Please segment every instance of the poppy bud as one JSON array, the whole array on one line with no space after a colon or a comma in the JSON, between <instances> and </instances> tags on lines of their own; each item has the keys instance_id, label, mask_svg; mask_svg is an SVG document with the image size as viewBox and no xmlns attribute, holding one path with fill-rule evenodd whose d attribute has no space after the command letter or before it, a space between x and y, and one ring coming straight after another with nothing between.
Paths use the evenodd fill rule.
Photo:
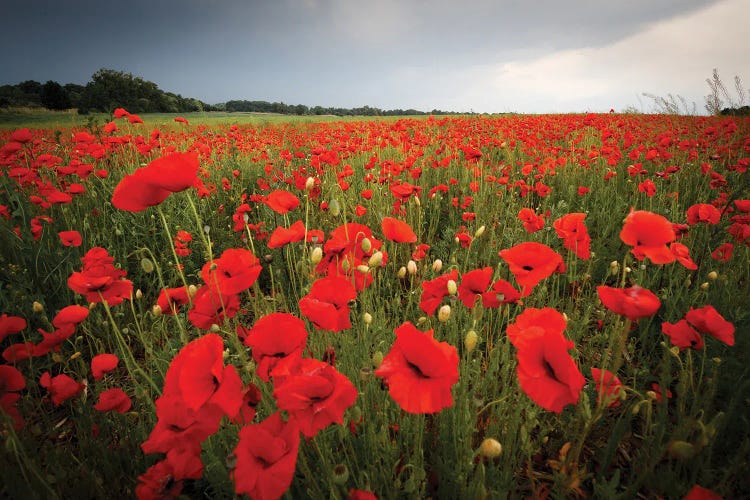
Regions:
<instances>
[{"instance_id":1,"label":"poppy bud","mask_svg":"<svg viewBox=\"0 0 750 500\"><path fill-rule=\"evenodd\" d=\"M371 378L373 373L373 369L370 367L362 367L360 370L360 379L363 383L367 381Z\"/></svg>"},{"instance_id":2,"label":"poppy bud","mask_svg":"<svg viewBox=\"0 0 750 500\"><path fill-rule=\"evenodd\" d=\"M500 442L493 438L486 438L481 444L479 450L479 455L483 457L490 458L495 458L501 455L502 451L502 446Z\"/></svg>"},{"instance_id":3,"label":"poppy bud","mask_svg":"<svg viewBox=\"0 0 750 500\"><path fill-rule=\"evenodd\" d=\"M442 260L438 259L437 259L433 262L432 266L432 270L435 272L440 272L442 268L443 265Z\"/></svg>"},{"instance_id":4,"label":"poppy bud","mask_svg":"<svg viewBox=\"0 0 750 500\"><path fill-rule=\"evenodd\" d=\"M377 369L380 367L383 361L384 357L383 353L381 351L377 351L373 354L372 359L372 363L374 368Z\"/></svg>"},{"instance_id":5,"label":"poppy bud","mask_svg":"<svg viewBox=\"0 0 750 500\"><path fill-rule=\"evenodd\" d=\"M464 346L468 352L472 352L476 348L478 341L478 337L477 333L473 330L469 330L466 334L464 340Z\"/></svg>"},{"instance_id":6,"label":"poppy bud","mask_svg":"<svg viewBox=\"0 0 750 500\"><path fill-rule=\"evenodd\" d=\"M682 460L686 460L691 458L695 456L696 452L695 446L685 441L675 440L670 443L667 450L670 457L676 459Z\"/></svg>"},{"instance_id":7,"label":"poppy bud","mask_svg":"<svg viewBox=\"0 0 750 500\"><path fill-rule=\"evenodd\" d=\"M349 477L349 472L348 467L344 464L339 464L334 467L333 472L333 481L335 484L342 485L346 483Z\"/></svg>"},{"instance_id":8,"label":"poppy bud","mask_svg":"<svg viewBox=\"0 0 750 500\"><path fill-rule=\"evenodd\" d=\"M709 283L707 282L705 282L700 285L701 290L708 290L709 286Z\"/></svg>"},{"instance_id":9,"label":"poppy bud","mask_svg":"<svg viewBox=\"0 0 750 500\"><path fill-rule=\"evenodd\" d=\"M368 266L371 267L379 267L382 263L383 259L383 255L381 251L377 251L369 258L368 262Z\"/></svg>"},{"instance_id":10,"label":"poppy bud","mask_svg":"<svg viewBox=\"0 0 750 500\"><path fill-rule=\"evenodd\" d=\"M457 291L457 285L455 281L453 280L448 280L447 285L447 289L449 294L452 295L456 295Z\"/></svg>"},{"instance_id":11,"label":"poppy bud","mask_svg":"<svg viewBox=\"0 0 750 500\"><path fill-rule=\"evenodd\" d=\"M313 189L315 185L315 179L312 177L308 177L306 180L305 186L305 190L309 191Z\"/></svg>"},{"instance_id":12,"label":"poppy bud","mask_svg":"<svg viewBox=\"0 0 750 500\"><path fill-rule=\"evenodd\" d=\"M69 360L73 360L76 359L81 356L81 352L79 351L78 351L74 353L74 354L70 356Z\"/></svg>"},{"instance_id":13,"label":"poppy bud","mask_svg":"<svg viewBox=\"0 0 750 500\"><path fill-rule=\"evenodd\" d=\"M417 272L417 266L415 261L411 260L409 260L407 264L407 269L410 275L415 275Z\"/></svg>"},{"instance_id":14,"label":"poppy bud","mask_svg":"<svg viewBox=\"0 0 750 500\"><path fill-rule=\"evenodd\" d=\"M152 307L152 313L154 316L158 316L162 314L162 307L157 304Z\"/></svg>"},{"instance_id":15,"label":"poppy bud","mask_svg":"<svg viewBox=\"0 0 750 500\"><path fill-rule=\"evenodd\" d=\"M418 318L417 322L420 326L421 325L427 322L427 317L423 316L422 316Z\"/></svg>"},{"instance_id":16,"label":"poppy bud","mask_svg":"<svg viewBox=\"0 0 750 500\"><path fill-rule=\"evenodd\" d=\"M370 325L372 323L372 319L373 319L371 314L367 312L366 311L363 315L363 321L366 325Z\"/></svg>"},{"instance_id":17,"label":"poppy bud","mask_svg":"<svg viewBox=\"0 0 750 500\"><path fill-rule=\"evenodd\" d=\"M715 271L710 271L707 276L709 280L716 280L718 276L718 273Z\"/></svg>"},{"instance_id":18,"label":"poppy bud","mask_svg":"<svg viewBox=\"0 0 750 500\"><path fill-rule=\"evenodd\" d=\"M312 251L311 255L310 260L312 264L317 264L322 260L323 252L321 247L315 247Z\"/></svg>"},{"instance_id":19,"label":"poppy bud","mask_svg":"<svg viewBox=\"0 0 750 500\"><path fill-rule=\"evenodd\" d=\"M44 310L44 308L42 304L37 301L34 301L32 305L32 309L34 313L42 313Z\"/></svg>"},{"instance_id":20,"label":"poppy bud","mask_svg":"<svg viewBox=\"0 0 750 500\"><path fill-rule=\"evenodd\" d=\"M148 274L153 272L155 269L153 262L149 259L145 257L141 259L140 264L143 271Z\"/></svg>"},{"instance_id":21,"label":"poppy bud","mask_svg":"<svg viewBox=\"0 0 750 500\"><path fill-rule=\"evenodd\" d=\"M450 318L451 310L450 305L444 304L446 305L441 306L439 310L438 311L438 320L441 322L446 322Z\"/></svg>"},{"instance_id":22,"label":"poppy bud","mask_svg":"<svg viewBox=\"0 0 750 500\"><path fill-rule=\"evenodd\" d=\"M406 276L407 270L405 266L402 266L397 273L399 278L403 279Z\"/></svg>"},{"instance_id":23,"label":"poppy bud","mask_svg":"<svg viewBox=\"0 0 750 500\"><path fill-rule=\"evenodd\" d=\"M355 269L361 273L366 274L370 272L370 267L369 267L366 265L358 265Z\"/></svg>"},{"instance_id":24,"label":"poppy bud","mask_svg":"<svg viewBox=\"0 0 750 500\"><path fill-rule=\"evenodd\" d=\"M477 238L483 235L486 229L486 225L482 225L475 231L474 238Z\"/></svg>"},{"instance_id":25,"label":"poppy bud","mask_svg":"<svg viewBox=\"0 0 750 500\"><path fill-rule=\"evenodd\" d=\"M188 288L188 292L190 296L190 297L194 297L197 291L197 287L195 285L191 284Z\"/></svg>"},{"instance_id":26,"label":"poppy bud","mask_svg":"<svg viewBox=\"0 0 750 500\"><path fill-rule=\"evenodd\" d=\"M263 259L265 263L272 263L273 259L273 255L269 254L265 254L267 255L264 255Z\"/></svg>"},{"instance_id":27,"label":"poppy bud","mask_svg":"<svg viewBox=\"0 0 750 500\"><path fill-rule=\"evenodd\" d=\"M215 324L212 324L209 329L211 333L217 333L221 330L220 329L219 325Z\"/></svg>"},{"instance_id":28,"label":"poppy bud","mask_svg":"<svg viewBox=\"0 0 750 500\"><path fill-rule=\"evenodd\" d=\"M338 201L339 200L333 199L329 202L329 212L332 216L337 217L340 213L340 205Z\"/></svg>"},{"instance_id":29,"label":"poppy bud","mask_svg":"<svg viewBox=\"0 0 750 500\"><path fill-rule=\"evenodd\" d=\"M143 295L141 289L137 289L135 293L136 300L137 299L141 299Z\"/></svg>"},{"instance_id":30,"label":"poppy bud","mask_svg":"<svg viewBox=\"0 0 750 500\"><path fill-rule=\"evenodd\" d=\"M372 244L369 238L365 237L361 242L361 248L363 252L368 253L372 248Z\"/></svg>"}]
</instances>

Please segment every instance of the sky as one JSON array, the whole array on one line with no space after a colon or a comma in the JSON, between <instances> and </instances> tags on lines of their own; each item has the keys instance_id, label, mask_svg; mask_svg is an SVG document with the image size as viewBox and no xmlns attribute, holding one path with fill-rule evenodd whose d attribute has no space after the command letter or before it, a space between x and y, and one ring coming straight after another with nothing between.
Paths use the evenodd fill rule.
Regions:
<instances>
[{"instance_id":1,"label":"sky","mask_svg":"<svg viewBox=\"0 0 750 500\"><path fill-rule=\"evenodd\" d=\"M653 102L641 93L681 95L702 113L712 71L715 67L733 95L733 77L742 77L746 94L750 85L750 46L746 34L750 0L284 0L3 0L3 28L0 33L3 50L0 84L14 84L27 80L85 84L100 67L122 71L155 82L161 89L214 104L236 99L275 101L313 106L356 107L367 105L387 109L544 113L621 111L630 106L645 113L654 110Z\"/></svg>"}]
</instances>

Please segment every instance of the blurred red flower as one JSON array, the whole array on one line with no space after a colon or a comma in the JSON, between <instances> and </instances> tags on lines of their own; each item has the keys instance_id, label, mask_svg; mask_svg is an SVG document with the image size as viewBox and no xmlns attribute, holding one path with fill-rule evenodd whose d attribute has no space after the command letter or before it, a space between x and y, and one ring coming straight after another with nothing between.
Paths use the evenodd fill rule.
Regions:
<instances>
[{"instance_id":1,"label":"blurred red flower","mask_svg":"<svg viewBox=\"0 0 750 500\"><path fill-rule=\"evenodd\" d=\"M390 217L383 217L381 226L384 236L389 240L398 243L412 243L417 241L417 237L410 226L406 222Z\"/></svg>"},{"instance_id":2,"label":"blurred red flower","mask_svg":"<svg viewBox=\"0 0 750 500\"><path fill-rule=\"evenodd\" d=\"M686 212L687 216L687 221L689 225L694 225L701 222L711 225L718 224L721 217L721 213L717 208L710 204L702 203L695 204L688 208Z\"/></svg>"},{"instance_id":3,"label":"blurred red flower","mask_svg":"<svg viewBox=\"0 0 750 500\"><path fill-rule=\"evenodd\" d=\"M2 342L7 336L18 333L26 328L27 324L26 320L24 318L15 316L9 316L3 313L0 317L0 342Z\"/></svg>"},{"instance_id":4,"label":"blurred red flower","mask_svg":"<svg viewBox=\"0 0 750 500\"><path fill-rule=\"evenodd\" d=\"M63 246L71 247L79 247L82 243L82 238L79 232L74 230L69 231L62 231L58 233L60 239Z\"/></svg>"},{"instance_id":5,"label":"blurred red flower","mask_svg":"<svg viewBox=\"0 0 750 500\"><path fill-rule=\"evenodd\" d=\"M631 320L635 320L642 318L651 316L657 312L661 305L659 298L651 291L636 285L626 288L615 288L607 286L597 286L597 292L599 297L605 307L616 314L624 316Z\"/></svg>"},{"instance_id":6,"label":"blurred red flower","mask_svg":"<svg viewBox=\"0 0 750 500\"><path fill-rule=\"evenodd\" d=\"M69 399L73 398L83 390L84 384L77 382L67 375L61 374L51 378L50 372L46 372L40 377L39 386L46 388L55 406L58 406Z\"/></svg>"},{"instance_id":7,"label":"blurred red flower","mask_svg":"<svg viewBox=\"0 0 750 500\"><path fill-rule=\"evenodd\" d=\"M93 357L91 361L91 369L95 381L101 380L106 373L114 370L119 362L119 359L116 355L108 353L102 353L104 354L99 354Z\"/></svg>"},{"instance_id":8,"label":"blurred red flower","mask_svg":"<svg viewBox=\"0 0 750 500\"><path fill-rule=\"evenodd\" d=\"M703 338L684 318L676 323L663 322L661 326L662 332L670 338L670 342L681 349L690 348L698 350L702 349L704 346Z\"/></svg>"},{"instance_id":9,"label":"blurred red flower","mask_svg":"<svg viewBox=\"0 0 750 500\"><path fill-rule=\"evenodd\" d=\"M571 251L579 258L586 260L591 257L590 246L591 239L584 221L586 213L570 213L561 217L553 222L553 226L559 238L563 238L563 244L565 248Z\"/></svg>"},{"instance_id":10,"label":"blurred red flower","mask_svg":"<svg viewBox=\"0 0 750 500\"><path fill-rule=\"evenodd\" d=\"M619 398L622 388L622 384L618 377L610 372L610 371L592 367L591 370L592 379L594 380L598 396L598 404L606 403L607 407L616 407L620 406Z\"/></svg>"},{"instance_id":11,"label":"blurred red flower","mask_svg":"<svg viewBox=\"0 0 750 500\"><path fill-rule=\"evenodd\" d=\"M109 411L114 411L120 413L125 413L131 408L132 402L125 392L120 388L114 388L103 391L99 396L98 402L94 406L95 409L102 412Z\"/></svg>"},{"instance_id":12,"label":"blurred red flower","mask_svg":"<svg viewBox=\"0 0 750 500\"><path fill-rule=\"evenodd\" d=\"M734 325L728 321L711 305L707 305L697 309L692 308L686 313L685 318L688 322L700 332L706 334L710 335L729 346L733 346L735 341L734 337L735 329Z\"/></svg>"}]
</instances>

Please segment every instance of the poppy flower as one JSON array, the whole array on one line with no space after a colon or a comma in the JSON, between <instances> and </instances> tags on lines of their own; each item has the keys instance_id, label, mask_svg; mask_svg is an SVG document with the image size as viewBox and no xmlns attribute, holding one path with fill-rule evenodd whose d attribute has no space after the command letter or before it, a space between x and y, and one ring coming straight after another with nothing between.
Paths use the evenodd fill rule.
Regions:
<instances>
[{"instance_id":1,"label":"poppy flower","mask_svg":"<svg viewBox=\"0 0 750 500\"><path fill-rule=\"evenodd\" d=\"M14 367L9 365L0 365L0 397L1 397L8 393L20 391L26 387L26 380L20 371Z\"/></svg>"},{"instance_id":2,"label":"poppy flower","mask_svg":"<svg viewBox=\"0 0 750 500\"><path fill-rule=\"evenodd\" d=\"M174 122L182 123L186 125L190 124L189 123L187 119L183 117L179 116L174 118Z\"/></svg>"},{"instance_id":3,"label":"poppy flower","mask_svg":"<svg viewBox=\"0 0 750 500\"><path fill-rule=\"evenodd\" d=\"M433 337L433 331L421 332L409 321L395 329L396 340L380 366L375 372L377 376L383 378L388 386L389 394L404 411L417 414L436 413L453 405L451 389L459 380L458 364L459 360L456 348L446 342L438 342Z\"/></svg>"},{"instance_id":4,"label":"poppy flower","mask_svg":"<svg viewBox=\"0 0 750 500\"><path fill-rule=\"evenodd\" d=\"M88 302L101 302L105 299L110 306L118 305L124 300L130 298L133 286L131 281L123 278L128 274L125 270L114 268L114 258L109 255L106 249L99 247L94 247L87 252L81 260L83 264L81 272L74 272L68 277L67 284L71 290L85 296Z\"/></svg>"},{"instance_id":5,"label":"poppy flower","mask_svg":"<svg viewBox=\"0 0 750 500\"><path fill-rule=\"evenodd\" d=\"M534 308L527 308L520 314L516 318L514 322L509 324L506 329L506 334L511 343L517 348L521 349L526 342L533 341L546 332L555 332L561 335L567 326L567 323L564 316L555 309L547 307L542 309Z\"/></svg>"},{"instance_id":6,"label":"poppy flower","mask_svg":"<svg viewBox=\"0 0 750 500\"><path fill-rule=\"evenodd\" d=\"M528 296L537 284L555 272L564 272L565 267L562 257L556 252L546 245L534 242L524 242L513 247L499 252L499 254L508 265L517 282L522 288L522 296Z\"/></svg>"},{"instance_id":7,"label":"poppy flower","mask_svg":"<svg viewBox=\"0 0 750 500\"><path fill-rule=\"evenodd\" d=\"M25 329L28 324L24 318L15 316L9 316L3 313L0 317L0 342L2 342L7 336L15 334Z\"/></svg>"},{"instance_id":8,"label":"poppy flower","mask_svg":"<svg viewBox=\"0 0 750 500\"><path fill-rule=\"evenodd\" d=\"M463 274L461 277L461 282L458 287L458 297L466 307L473 308L477 297L481 297L485 293L489 287L494 269L490 266L480 269L476 269Z\"/></svg>"},{"instance_id":9,"label":"poppy flower","mask_svg":"<svg viewBox=\"0 0 750 500\"><path fill-rule=\"evenodd\" d=\"M2 352L2 358L8 363L14 363L28 359L34 356L36 351L36 347L33 342L27 342L23 343L17 343L9 346Z\"/></svg>"},{"instance_id":10,"label":"poppy flower","mask_svg":"<svg viewBox=\"0 0 750 500\"><path fill-rule=\"evenodd\" d=\"M123 108L117 108L113 111L113 115L115 119L129 116L130 114L128 111Z\"/></svg>"},{"instance_id":11,"label":"poppy flower","mask_svg":"<svg viewBox=\"0 0 750 500\"><path fill-rule=\"evenodd\" d=\"M706 334L710 335L729 346L733 346L735 341L734 337L735 329L734 325L728 321L711 305L707 305L697 309L692 308L686 313L685 318L688 322L700 332Z\"/></svg>"},{"instance_id":12,"label":"poppy flower","mask_svg":"<svg viewBox=\"0 0 750 500\"><path fill-rule=\"evenodd\" d=\"M676 323L663 322L661 326L662 332L670 338L670 342L681 349L690 348L698 350L702 349L704 346L703 338L684 318Z\"/></svg>"},{"instance_id":13,"label":"poppy flower","mask_svg":"<svg viewBox=\"0 0 750 500\"><path fill-rule=\"evenodd\" d=\"M299 445L299 430L294 421L284 422L280 413L276 412L259 424L253 424L243 427L239 433L239 441L234 451L236 458L236 466L232 474L237 494L246 494L256 500L278 499L290 486L294 475Z\"/></svg>"},{"instance_id":14,"label":"poppy flower","mask_svg":"<svg viewBox=\"0 0 750 500\"><path fill-rule=\"evenodd\" d=\"M423 290L420 302L420 307L426 314L431 315L435 312L443 300L449 293L447 285L449 281L458 281L458 271L454 269L430 281L423 281L421 286Z\"/></svg>"},{"instance_id":15,"label":"poppy flower","mask_svg":"<svg viewBox=\"0 0 750 500\"><path fill-rule=\"evenodd\" d=\"M216 334L208 334L186 344L172 361L167 371L164 384L163 396L177 395L185 402L188 409L196 411L208 403L218 406L230 419L238 414L241 403L242 382L233 365L224 366L223 355L223 340Z\"/></svg>"},{"instance_id":16,"label":"poppy flower","mask_svg":"<svg viewBox=\"0 0 750 500\"><path fill-rule=\"evenodd\" d=\"M161 290L157 300L157 304L160 309L162 314L169 315L174 315L177 309L181 306L190 303L189 289L183 285L182 287L170 288L165 288Z\"/></svg>"},{"instance_id":17,"label":"poppy flower","mask_svg":"<svg viewBox=\"0 0 750 500\"><path fill-rule=\"evenodd\" d=\"M84 321L89 316L89 309L85 307L77 305L70 305L72 306L67 306L60 310L55 316L52 321L53 326L57 328L62 328L66 325L76 325Z\"/></svg>"},{"instance_id":18,"label":"poppy flower","mask_svg":"<svg viewBox=\"0 0 750 500\"><path fill-rule=\"evenodd\" d=\"M346 223L333 230L323 247L324 255L322 259L315 268L315 272L332 276L344 276L353 279L356 290L361 291L371 284L373 280L372 273L359 271L358 266L367 264L370 257L382 247L382 242L372 236L372 232L368 226L356 223ZM387 256L386 252L381 252L383 256L381 267L387 263ZM369 241L369 245L362 245L365 239Z\"/></svg>"},{"instance_id":19,"label":"poppy flower","mask_svg":"<svg viewBox=\"0 0 750 500\"><path fill-rule=\"evenodd\" d=\"M316 328L336 332L351 328L348 303L356 298L356 289L347 279L334 276L329 276L315 281L312 285L310 292L299 301L300 312L313 323Z\"/></svg>"},{"instance_id":20,"label":"poppy flower","mask_svg":"<svg viewBox=\"0 0 750 500\"><path fill-rule=\"evenodd\" d=\"M93 357L91 361L91 369L95 381L98 381L102 379L106 373L114 370L119 362L119 358L113 354L105 353L103 354L99 354Z\"/></svg>"},{"instance_id":21,"label":"poppy flower","mask_svg":"<svg viewBox=\"0 0 750 500\"><path fill-rule=\"evenodd\" d=\"M52 378L49 372L45 372L41 377L39 383L40 386L46 388L52 399L55 406L58 406L64 402L74 397L83 390L84 385L78 382L63 373Z\"/></svg>"},{"instance_id":22,"label":"poppy flower","mask_svg":"<svg viewBox=\"0 0 750 500\"><path fill-rule=\"evenodd\" d=\"M696 270L698 267L696 263L691 259L689 252L689 248L685 245L678 242L674 242L670 244L669 248L675 257L677 261L681 264L687 269L692 270Z\"/></svg>"},{"instance_id":23,"label":"poppy flower","mask_svg":"<svg viewBox=\"0 0 750 500\"><path fill-rule=\"evenodd\" d=\"M561 413L565 406L577 403L585 380L572 357L568 354L568 350L574 348L573 342L565 338L562 333L554 329L546 329L521 342L521 347L517 351L517 375L520 387L534 402L543 408L556 413Z\"/></svg>"},{"instance_id":24,"label":"poppy flower","mask_svg":"<svg viewBox=\"0 0 750 500\"><path fill-rule=\"evenodd\" d=\"M174 152L153 160L145 167L137 169L133 174L126 175L115 188L112 198L112 203L116 208L132 212L139 212L163 202L170 194L188 189L196 182L199 165L198 159L195 154Z\"/></svg>"},{"instance_id":25,"label":"poppy flower","mask_svg":"<svg viewBox=\"0 0 750 500\"><path fill-rule=\"evenodd\" d=\"M136 496L140 500L173 499L178 497L182 490L183 484L183 480L175 480L175 474L174 467L168 459L163 459L152 466L143 474L138 477L139 482L135 489Z\"/></svg>"},{"instance_id":26,"label":"poppy flower","mask_svg":"<svg viewBox=\"0 0 750 500\"><path fill-rule=\"evenodd\" d=\"M624 243L633 247L632 252L640 261L647 257L655 264L664 264L674 262L676 258L667 245L673 242L676 237L672 224L663 216L646 211L631 211L627 217L620 233L620 238Z\"/></svg>"},{"instance_id":27,"label":"poppy flower","mask_svg":"<svg viewBox=\"0 0 750 500\"><path fill-rule=\"evenodd\" d=\"M262 269L260 262L251 251L243 248L229 248L222 253L221 257L206 263L201 270L201 276L204 282L211 287L212 292L226 295L237 294L251 287L257 279Z\"/></svg>"},{"instance_id":28,"label":"poppy flower","mask_svg":"<svg viewBox=\"0 0 750 500\"><path fill-rule=\"evenodd\" d=\"M719 223L721 217L721 213L717 208L710 204L702 203L691 205L686 212L688 225L694 225L700 223L705 223L710 225L714 225Z\"/></svg>"},{"instance_id":29,"label":"poppy flower","mask_svg":"<svg viewBox=\"0 0 750 500\"><path fill-rule=\"evenodd\" d=\"M682 500L722 500L722 497L716 493L708 489L696 484L687 494Z\"/></svg>"},{"instance_id":30,"label":"poppy flower","mask_svg":"<svg viewBox=\"0 0 750 500\"><path fill-rule=\"evenodd\" d=\"M631 320L635 320L651 316L660 308L661 304L660 300L652 291L636 285L626 288L616 288L605 286L597 286L597 292L599 297L605 307L616 314L624 316Z\"/></svg>"},{"instance_id":31,"label":"poppy flower","mask_svg":"<svg viewBox=\"0 0 750 500\"><path fill-rule=\"evenodd\" d=\"M725 263L730 261L733 253L734 247L733 243L724 243L718 247L711 253L711 257L715 260L719 262Z\"/></svg>"},{"instance_id":32,"label":"poppy flower","mask_svg":"<svg viewBox=\"0 0 750 500\"><path fill-rule=\"evenodd\" d=\"M512 284L505 280L500 279L493 283L490 289L482 294L482 303L484 308L499 308L501 304L516 303L521 297L520 292L513 287Z\"/></svg>"},{"instance_id":33,"label":"poppy flower","mask_svg":"<svg viewBox=\"0 0 750 500\"><path fill-rule=\"evenodd\" d=\"M306 344L308 334L303 321L289 313L274 312L258 319L248 333L244 344L251 348L253 359L257 363L256 372L262 381L268 381L271 376L288 374L301 358Z\"/></svg>"},{"instance_id":34,"label":"poppy flower","mask_svg":"<svg viewBox=\"0 0 750 500\"><path fill-rule=\"evenodd\" d=\"M120 388L113 388L104 391L100 394L97 402L94 406L94 409L102 412L113 411L120 413L125 413L131 408L132 402L125 392Z\"/></svg>"},{"instance_id":35,"label":"poppy flower","mask_svg":"<svg viewBox=\"0 0 750 500\"><path fill-rule=\"evenodd\" d=\"M62 231L58 233L60 239L63 246L70 247L79 247L82 243L82 237L78 231L73 230L71 231Z\"/></svg>"},{"instance_id":36,"label":"poppy flower","mask_svg":"<svg viewBox=\"0 0 750 500\"><path fill-rule=\"evenodd\" d=\"M321 430L334 423L342 424L344 413L355 402L357 395L357 390L348 378L329 364L315 359L307 358L301 360L294 371L287 376L281 377L280 384L275 380L275 388L273 394L279 409L287 411L296 422L301 432L308 438L312 438Z\"/></svg>"},{"instance_id":37,"label":"poppy flower","mask_svg":"<svg viewBox=\"0 0 750 500\"><path fill-rule=\"evenodd\" d=\"M236 294L226 295L213 292L209 286L202 286L196 292L192 302L193 306L188 313L188 320L197 328L204 330L209 330L214 324L221 325L227 319L234 317L239 310L240 304L239 296Z\"/></svg>"},{"instance_id":38,"label":"poppy flower","mask_svg":"<svg viewBox=\"0 0 750 500\"><path fill-rule=\"evenodd\" d=\"M544 217L535 213L535 211L529 208L522 208L518 214L518 219L522 221L525 229L527 233L531 234L540 230L543 229L545 222Z\"/></svg>"},{"instance_id":39,"label":"poppy flower","mask_svg":"<svg viewBox=\"0 0 750 500\"><path fill-rule=\"evenodd\" d=\"M561 217L553 222L553 226L559 238L562 238L564 247L575 254L579 258L586 260L591 257L590 248L590 244L591 240L584 222L586 215L585 213L570 213Z\"/></svg>"},{"instance_id":40,"label":"poppy flower","mask_svg":"<svg viewBox=\"0 0 750 500\"><path fill-rule=\"evenodd\" d=\"M622 390L622 384L618 377L610 372L610 371L592 367L591 370L592 379L594 380L598 396L598 404L607 403L607 407L616 407L620 406L619 396Z\"/></svg>"},{"instance_id":41,"label":"poppy flower","mask_svg":"<svg viewBox=\"0 0 750 500\"><path fill-rule=\"evenodd\" d=\"M293 224L288 228L278 227L274 230L270 237L268 244L268 248L279 248L293 242L297 242L303 240L305 236L305 224L300 220Z\"/></svg>"},{"instance_id":42,"label":"poppy flower","mask_svg":"<svg viewBox=\"0 0 750 500\"><path fill-rule=\"evenodd\" d=\"M284 190L275 190L263 198L262 202L264 203L277 213L283 215L293 210L299 206L300 200L293 194Z\"/></svg>"},{"instance_id":43,"label":"poppy flower","mask_svg":"<svg viewBox=\"0 0 750 500\"><path fill-rule=\"evenodd\" d=\"M411 227L406 222L390 217L384 217L382 221L381 226L384 236L389 240L398 243L412 243L417 241L417 237Z\"/></svg>"},{"instance_id":44,"label":"poppy flower","mask_svg":"<svg viewBox=\"0 0 750 500\"><path fill-rule=\"evenodd\" d=\"M242 405L241 406L238 415L232 419L232 422L239 425L251 424L254 419L256 414L256 408L262 399L262 395L258 387L254 384L251 383L243 389Z\"/></svg>"},{"instance_id":45,"label":"poppy flower","mask_svg":"<svg viewBox=\"0 0 750 500\"><path fill-rule=\"evenodd\" d=\"M33 137L29 128L21 128L23 129L14 130L10 135L10 140L22 144L30 142L33 138Z\"/></svg>"}]
</instances>

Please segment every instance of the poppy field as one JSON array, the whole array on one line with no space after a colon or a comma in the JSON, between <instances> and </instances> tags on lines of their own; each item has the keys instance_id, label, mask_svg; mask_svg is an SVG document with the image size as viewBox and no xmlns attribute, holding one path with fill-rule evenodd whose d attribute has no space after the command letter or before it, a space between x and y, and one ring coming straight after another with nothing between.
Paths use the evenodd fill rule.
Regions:
<instances>
[{"instance_id":1,"label":"poppy field","mask_svg":"<svg viewBox=\"0 0 750 500\"><path fill-rule=\"evenodd\" d=\"M750 496L750 358L750 121L746 118L608 114L483 116L202 126L182 117L158 126L119 107L102 127L0 130L0 431L2 438L0 496L14 498L224 498L242 494L254 498L733 498Z\"/></svg>"}]
</instances>

